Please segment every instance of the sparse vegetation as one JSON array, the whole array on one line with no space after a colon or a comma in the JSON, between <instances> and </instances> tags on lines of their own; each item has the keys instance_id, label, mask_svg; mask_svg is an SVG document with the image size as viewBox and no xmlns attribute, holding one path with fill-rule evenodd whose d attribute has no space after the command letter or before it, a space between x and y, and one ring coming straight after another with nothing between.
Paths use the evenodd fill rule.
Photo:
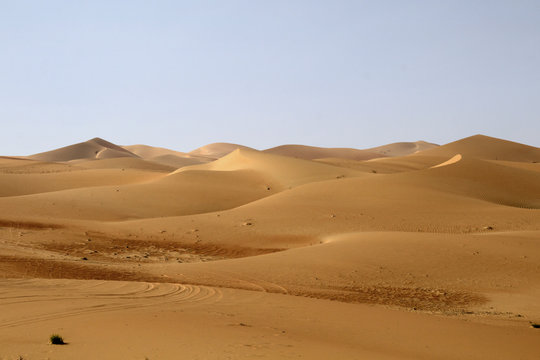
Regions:
<instances>
[{"instance_id":1,"label":"sparse vegetation","mask_svg":"<svg viewBox=\"0 0 540 360\"><path fill-rule=\"evenodd\" d=\"M51 344L56 345L64 345L65 343L63 339L60 335L56 334L54 334L50 336L50 340Z\"/></svg>"}]
</instances>

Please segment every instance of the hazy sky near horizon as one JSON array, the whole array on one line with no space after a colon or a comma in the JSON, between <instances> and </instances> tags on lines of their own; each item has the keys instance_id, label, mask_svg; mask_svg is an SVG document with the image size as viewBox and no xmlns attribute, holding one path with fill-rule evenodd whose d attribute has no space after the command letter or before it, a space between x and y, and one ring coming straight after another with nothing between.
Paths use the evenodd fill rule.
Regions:
<instances>
[{"instance_id":1,"label":"hazy sky near horizon","mask_svg":"<svg viewBox=\"0 0 540 360\"><path fill-rule=\"evenodd\" d=\"M540 147L540 1L367 1L311 0L179 1L107 0L79 1L0 0L0 155L27 155L98 137L120 144L141 143L187 151L211 142L233 142L257 148L266 148L287 143L364 148L397 141L425 140L442 144L479 133Z\"/></svg>"}]
</instances>

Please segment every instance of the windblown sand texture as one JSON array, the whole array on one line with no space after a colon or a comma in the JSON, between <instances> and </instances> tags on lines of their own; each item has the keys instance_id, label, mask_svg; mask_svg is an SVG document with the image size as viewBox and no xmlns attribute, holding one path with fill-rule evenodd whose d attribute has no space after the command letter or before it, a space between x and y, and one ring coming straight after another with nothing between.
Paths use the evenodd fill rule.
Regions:
<instances>
[{"instance_id":1,"label":"windblown sand texture","mask_svg":"<svg viewBox=\"0 0 540 360\"><path fill-rule=\"evenodd\" d=\"M540 349L540 316L540 148L478 135L440 146L426 142L396 143L364 150L285 145L261 151L234 144L214 143L187 153L144 145L119 146L99 138L27 157L0 157L0 359L427 359L539 359ZM48 345L48 336L59 332L69 344L62 346Z\"/></svg>"}]
</instances>

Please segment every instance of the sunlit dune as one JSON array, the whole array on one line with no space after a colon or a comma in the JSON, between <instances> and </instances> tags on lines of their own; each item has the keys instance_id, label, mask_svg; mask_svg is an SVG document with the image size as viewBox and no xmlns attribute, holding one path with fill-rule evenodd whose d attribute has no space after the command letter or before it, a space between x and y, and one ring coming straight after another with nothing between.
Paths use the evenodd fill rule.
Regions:
<instances>
[{"instance_id":1,"label":"sunlit dune","mask_svg":"<svg viewBox=\"0 0 540 360\"><path fill-rule=\"evenodd\" d=\"M457 154L448 160L436 165L432 166L432 168L435 168L449 165L454 164L460 161L462 158L461 154Z\"/></svg>"}]
</instances>

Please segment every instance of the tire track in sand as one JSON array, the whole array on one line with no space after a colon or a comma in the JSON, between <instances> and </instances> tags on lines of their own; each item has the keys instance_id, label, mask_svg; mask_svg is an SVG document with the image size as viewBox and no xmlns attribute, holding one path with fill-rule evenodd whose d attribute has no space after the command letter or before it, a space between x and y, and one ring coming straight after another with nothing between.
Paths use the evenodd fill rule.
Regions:
<instances>
[{"instance_id":1,"label":"tire track in sand","mask_svg":"<svg viewBox=\"0 0 540 360\"><path fill-rule=\"evenodd\" d=\"M97 281L89 287L81 281L73 280L64 280L48 281L44 284L35 280L0 281L0 305L4 310L4 314L0 316L0 328L8 328L61 318L132 309L157 306L168 304L193 305L212 303L222 300L222 292L218 289L206 286L176 284L174 283L151 283L103 281ZM28 306L32 309L23 317L9 318L9 306ZM64 309L57 307L60 302L67 303L70 308ZM41 285L33 287L37 281Z\"/></svg>"}]
</instances>

